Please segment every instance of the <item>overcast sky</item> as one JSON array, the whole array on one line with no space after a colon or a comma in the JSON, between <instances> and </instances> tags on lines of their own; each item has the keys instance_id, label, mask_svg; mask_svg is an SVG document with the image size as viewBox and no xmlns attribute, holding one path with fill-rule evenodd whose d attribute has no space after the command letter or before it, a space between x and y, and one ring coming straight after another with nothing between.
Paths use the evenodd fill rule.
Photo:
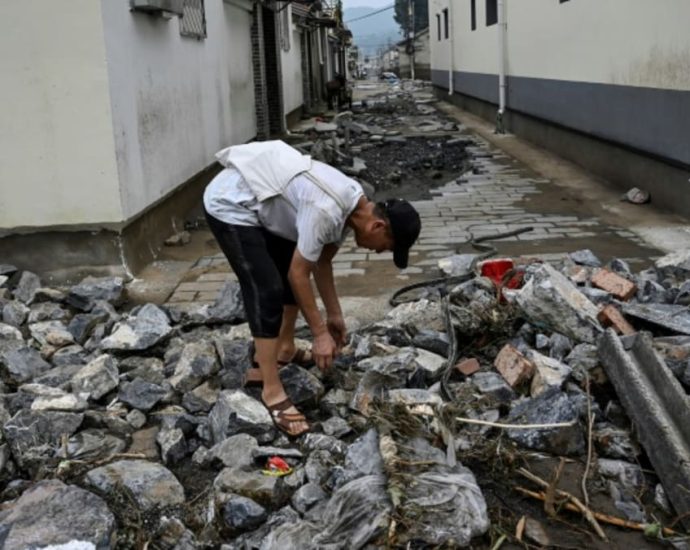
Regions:
<instances>
[{"instance_id":1,"label":"overcast sky","mask_svg":"<svg viewBox=\"0 0 690 550\"><path fill-rule=\"evenodd\" d=\"M343 6L346 10L347 8L362 7L369 7L377 9L383 8L393 4L395 0L343 0Z\"/></svg>"}]
</instances>

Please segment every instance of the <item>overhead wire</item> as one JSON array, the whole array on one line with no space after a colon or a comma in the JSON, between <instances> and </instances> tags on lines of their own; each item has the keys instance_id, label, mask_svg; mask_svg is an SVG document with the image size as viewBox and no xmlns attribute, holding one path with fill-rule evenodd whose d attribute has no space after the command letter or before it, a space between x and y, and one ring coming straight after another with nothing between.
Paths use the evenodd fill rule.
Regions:
<instances>
[{"instance_id":1,"label":"overhead wire","mask_svg":"<svg viewBox=\"0 0 690 550\"><path fill-rule=\"evenodd\" d=\"M393 8L395 7L395 4L392 4L388 6L375 11L365 15L351 19L345 21L345 23L349 23L367 18L378 14Z\"/></svg>"}]
</instances>

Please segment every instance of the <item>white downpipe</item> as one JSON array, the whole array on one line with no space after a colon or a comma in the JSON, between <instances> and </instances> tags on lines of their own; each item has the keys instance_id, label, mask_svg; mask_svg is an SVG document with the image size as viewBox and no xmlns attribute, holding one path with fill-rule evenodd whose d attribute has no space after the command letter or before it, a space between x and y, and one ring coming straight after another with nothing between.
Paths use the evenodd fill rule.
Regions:
<instances>
[{"instance_id":1,"label":"white downpipe","mask_svg":"<svg viewBox=\"0 0 690 550\"><path fill-rule=\"evenodd\" d=\"M498 76L499 78L499 109L497 115L497 125L496 129L497 133L504 133L503 119L506 108L506 38L507 28L505 2L507 0L498 0L498 36L499 58Z\"/></svg>"},{"instance_id":2,"label":"white downpipe","mask_svg":"<svg viewBox=\"0 0 690 550\"><path fill-rule=\"evenodd\" d=\"M453 0L449 0L448 5L449 31L450 37L449 46L450 50L449 61L449 88L448 86L450 96L454 95L454 79L453 75L454 71L454 42L453 19L452 10Z\"/></svg>"}]
</instances>

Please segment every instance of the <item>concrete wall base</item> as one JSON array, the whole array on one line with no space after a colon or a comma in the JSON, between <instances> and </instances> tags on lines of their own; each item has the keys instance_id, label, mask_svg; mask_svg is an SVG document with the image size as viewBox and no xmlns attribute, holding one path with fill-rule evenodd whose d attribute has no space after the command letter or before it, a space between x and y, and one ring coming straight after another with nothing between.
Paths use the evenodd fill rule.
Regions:
<instances>
[{"instance_id":1,"label":"concrete wall base","mask_svg":"<svg viewBox=\"0 0 690 550\"><path fill-rule=\"evenodd\" d=\"M205 186L222 168L215 163L180 186L176 190L136 217L116 227L88 228L76 227L44 228L33 231L29 228L23 232L0 237L0 255L1 261L39 274L45 281L66 282L78 280L87 275L134 275L157 257L166 238L183 229L185 217L200 203Z\"/></svg>"},{"instance_id":2,"label":"concrete wall base","mask_svg":"<svg viewBox=\"0 0 690 550\"><path fill-rule=\"evenodd\" d=\"M563 157L602 177L624 191L636 186L651 193L652 201L656 206L677 213L686 217L690 216L690 167L666 162L638 151L596 138L589 135L550 123L541 119L508 110L504 118L504 125L507 131L538 145ZM448 101L469 112L491 121L496 119L497 105L462 94L449 95L447 89L436 87L437 96L441 99Z\"/></svg>"}]
</instances>

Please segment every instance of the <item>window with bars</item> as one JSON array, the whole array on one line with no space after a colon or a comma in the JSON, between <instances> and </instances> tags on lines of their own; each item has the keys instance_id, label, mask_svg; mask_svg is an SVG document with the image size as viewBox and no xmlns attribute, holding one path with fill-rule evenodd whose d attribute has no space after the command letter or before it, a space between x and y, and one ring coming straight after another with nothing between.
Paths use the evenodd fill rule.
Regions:
<instances>
[{"instance_id":1,"label":"window with bars","mask_svg":"<svg viewBox=\"0 0 690 550\"><path fill-rule=\"evenodd\" d=\"M204 0L184 0L183 9L183 15L180 21L180 35L199 39L203 39L207 37L207 33Z\"/></svg>"}]
</instances>

